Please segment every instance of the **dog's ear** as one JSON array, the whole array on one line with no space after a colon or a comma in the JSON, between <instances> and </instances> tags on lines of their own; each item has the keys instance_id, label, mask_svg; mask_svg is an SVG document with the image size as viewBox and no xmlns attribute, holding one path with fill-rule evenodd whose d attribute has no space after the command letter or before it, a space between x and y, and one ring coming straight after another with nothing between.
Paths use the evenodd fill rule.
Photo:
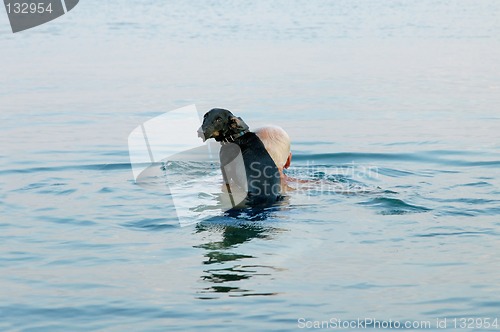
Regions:
<instances>
[{"instance_id":1,"label":"dog's ear","mask_svg":"<svg viewBox=\"0 0 500 332\"><path fill-rule=\"evenodd\" d=\"M230 127L236 132L244 131L249 129L248 125L239 117L231 116L230 119Z\"/></svg>"}]
</instances>

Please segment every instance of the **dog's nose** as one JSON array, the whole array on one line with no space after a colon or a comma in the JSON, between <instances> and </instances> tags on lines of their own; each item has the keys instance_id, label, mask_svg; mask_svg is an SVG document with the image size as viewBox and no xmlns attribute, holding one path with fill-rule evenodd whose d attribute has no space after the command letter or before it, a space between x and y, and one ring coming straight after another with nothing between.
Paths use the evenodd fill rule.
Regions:
<instances>
[{"instance_id":1,"label":"dog's nose","mask_svg":"<svg viewBox=\"0 0 500 332\"><path fill-rule=\"evenodd\" d=\"M205 135L202 129L202 127L200 127L197 132L198 133L198 137L201 137L204 143L206 140Z\"/></svg>"}]
</instances>

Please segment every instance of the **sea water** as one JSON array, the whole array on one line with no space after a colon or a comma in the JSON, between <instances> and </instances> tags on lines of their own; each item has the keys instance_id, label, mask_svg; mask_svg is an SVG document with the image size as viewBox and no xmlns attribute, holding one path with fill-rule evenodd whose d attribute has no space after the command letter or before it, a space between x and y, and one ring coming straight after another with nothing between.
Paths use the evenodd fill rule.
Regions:
<instances>
[{"instance_id":1,"label":"sea water","mask_svg":"<svg viewBox=\"0 0 500 332\"><path fill-rule=\"evenodd\" d=\"M60 19L21 33L11 34L6 14L0 14L0 290L0 331L52 331L289 330L323 327L378 328L385 326L437 327L495 330L494 321L500 318L500 230L500 3L493 1L167 1L84 1ZM281 125L291 135L293 159L288 175L307 183L296 183L283 202L262 212L228 215L218 210L188 226L181 227L169 192L142 187L133 180L126 137L139 125L168 111L195 103L201 112L217 106L232 110L253 128L268 124ZM214 201L221 184L218 171L209 165L185 162L172 169L199 180L192 183L192 194L181 199L196 206Z\"/></svg>"}]
</instances>

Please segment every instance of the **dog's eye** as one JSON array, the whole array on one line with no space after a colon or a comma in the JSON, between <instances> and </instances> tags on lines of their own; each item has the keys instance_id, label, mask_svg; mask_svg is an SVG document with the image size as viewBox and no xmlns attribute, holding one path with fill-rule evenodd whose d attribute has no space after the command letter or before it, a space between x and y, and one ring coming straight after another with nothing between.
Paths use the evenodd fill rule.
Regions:
<instances>
[{"instance_id":1,"label":"dog's eye","mask_svg":"<svg viewBox=\"0 0 500 332\"><path fill-rule=\"evenodd\" d=\"M218 118L217 117L216 122L221 122L222 120L222 118Z\"/></svg>"}]
</instances>

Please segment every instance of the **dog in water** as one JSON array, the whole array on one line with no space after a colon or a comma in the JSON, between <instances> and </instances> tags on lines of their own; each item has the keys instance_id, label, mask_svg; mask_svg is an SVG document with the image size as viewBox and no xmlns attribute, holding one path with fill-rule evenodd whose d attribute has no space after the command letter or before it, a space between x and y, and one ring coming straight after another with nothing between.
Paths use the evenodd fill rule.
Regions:
<instances>
[{"instance_id":1,"label":"dog in water","mask_svg":"<svg viewBox=\"0 0 500 332\"><path fill-rule=\"evenodd\" d=\"M260 139L256 134L250 131L248 125L239 117L234 116L231 112L225 109L215 108L204 114L203 124L198 131L198 136L205 141L212 138L221 143L221 147L219 155L224 184L230 198L232 207L257 206L268 206L279 200L281 196L281 183L279 170ZM243 200L235 199L234 191L244 192Z\"/></svg>"}]
</instances>

